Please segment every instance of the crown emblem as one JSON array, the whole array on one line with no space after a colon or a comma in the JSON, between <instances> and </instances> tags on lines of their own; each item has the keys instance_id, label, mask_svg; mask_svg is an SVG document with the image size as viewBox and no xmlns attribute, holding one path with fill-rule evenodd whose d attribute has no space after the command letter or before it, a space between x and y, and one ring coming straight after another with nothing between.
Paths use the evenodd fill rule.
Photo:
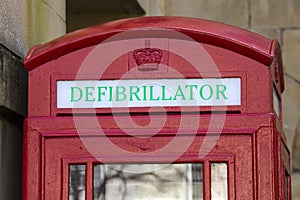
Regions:
<instances>
[{"instance_id":1,"label":"crown emblem","mask_svg":"<svg viewBox=\"0 0 300 200\"><path fill-rule=\"evenodd\" d=\"M145 48L142 48L134 50L133 55L134 58L136 63L138 66L138 70L141 71L153 71L158 69L158 65L161 63L162 55L163 53L161 49L155 48L150 48L151 43L150 40L145 40Z\"/></svg>"}]
</instances>

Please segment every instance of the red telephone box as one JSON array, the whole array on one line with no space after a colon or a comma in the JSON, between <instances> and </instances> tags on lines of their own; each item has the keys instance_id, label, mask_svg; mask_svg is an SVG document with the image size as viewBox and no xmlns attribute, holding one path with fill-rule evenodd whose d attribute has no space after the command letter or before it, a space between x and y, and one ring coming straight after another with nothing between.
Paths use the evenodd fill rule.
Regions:
<instances>
[{"instance_id":1,"label":"red telephone box","mask_svg":"<svg viewBox=\"0 0 300 200\"><path fill-rule=\"evenodd\" d=\"M278 42L235 27L206 20L178 17L143 17L116 21L76 31L48 43L34 47L25 59L25 65L29 72L29 103L28 116L25 121L23 165L23 200L128 199L254 199L260 200L291 199L290 188L290 170L289 153L282 128L281 95L284 89L282 59Z\"/></svg>"}]
</instances>

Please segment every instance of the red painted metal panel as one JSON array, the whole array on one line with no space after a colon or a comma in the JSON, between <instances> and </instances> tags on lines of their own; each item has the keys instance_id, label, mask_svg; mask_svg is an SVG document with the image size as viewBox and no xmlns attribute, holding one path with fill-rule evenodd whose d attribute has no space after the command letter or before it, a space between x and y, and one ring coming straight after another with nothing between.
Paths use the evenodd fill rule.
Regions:
<instances>
[{"instance_id":1,"label":"red painted metal panel","mask_svg":"<svg viewBox=\"0 0 300 200\"><path fill-rule=\"evenodd\" d=\"M226 110L238 111L245 113L260 113L273 112L273 108L271 103L272 93L272 82L269 70L267 67L255 61L227 50L208 45L203 45L208 53L209 52L212 58L218 67L219 74L215 75L213 71L211 73L208 68L206 73L199 74L195 71L195 67L190 65L183 59L170 57L169 64L176 71L187 78L195 78L220 76L223 77L242 77L242 105L237 107L228 106ZM43 65L29 72L30 87L29 88L29 105L28 116L54 116L61 113L66 114L72 112L72 110L60 109L56 108L56 80L85 79L98 79L100 75L90 73L80 77L76 77L77 72L82 62L91 49L86 49L69 54L51 62ZM103 74L101 78L110 80L119 79L127 72L127 67L122 58L110 65L107 70L109 73ZM179 78L178 74L170 73L161 73L157 74L139 73L127 74L128 78L137 79L148 79L153 77L158 78ZM131 111L142 112L148 112L140 108ZM89 110L80 109L78 112L82 112L89 113ZM99 112L111 112L104 109L99 109ZM201 108L204 112L212 109L210 108ZM169 108L176 112L181 108ZM261 95L261 91L265 91L264 95ZM193 108L196 112L200 108ZM184 60L185 64L181 64ZM115 68L119 69L117 72Z\"/></svg>"},{"instance_id":2,"label":"red painted metal panel","mask_svg":"<svg viewBox=\"0 0 300 200\"><path fill-rule=\"evenodd\" d=\"M204 162L204 198L211 199L209 162L228 162L228 188L229 199L284 199L286 193L291 191L284 186L290 181L285 174L290 172L289 153L286 147L286 139L282 130L281 110L278 117L274 109L273 88L277 93L279 105L284 87L281 54L278 42L238 28L206 20L178 17L143 17L116 21L80 30L57 39L46 44L34 47L25 59L25 65L29 72L29 90L28 117L25 121L23 149L23 200L68 199L68 183L69 163L84 163L87 167L87 199L92 199L92 168L94 163L129 163ZM57 108L57 80L117 80L122 78L125 73L128 79L206 78L210 77L225 78L232 77L241 79L241 106L214 107L192 107L185 109L186 113L181 113L181 107L165 107L166 117L159 108L151 108L151 117L149 113L150 108L129 108L130 113L125 109L63 109ZM160 69L156 72L148 72L130 71L136 67L132 50L117 56L117 58L107 66L102 66L101 58L113 53L101 48L105 55L89 62L91 69L79 77L78 72L90 53L104 40L119 33L142 28L147 31L162 28L179 32L193 39L193 43L201 46L219 70L212 69L208 65L195 65L185 57L167 49L163 50L162 63L173 70ZM202 152L206 139L215 141L213 148L207 148L208 154ZM177 138L177 145L153 155L151 153L163 149ZM165 46L180 44L180 39L173 39ZM152 119L157 122L165 120L164 124L150 123ZM127 41L122 39L123 45L131 46ZM104 67L105 71L99 78L99 73ZM138 126L133 127L130 120ZM75 112L81 116L72 116ZM114 150L115 145L120 151ZM122 128L117 122L122 122ZM186 149L182 149L186 144L188 144ZM142 34L141 38L148 38ZM114 116L113 111L119 114ZM219 133L221 137L215 138ZM224 122L221 127L219 122Z\"/></svg>"},{"instance_id":3,"label":"red painted metal panel","mask_svg":"<svg viewBox=\"0 0 300 200\"><path fill-rule=\"evenodd\" d=\"M58 111L55 106L56 97L53 83L57 80L55 75L62 75L79 78L78 71L84 61L94 48L105 39L119 33L145 27L149 29L164 28L184 33L186 36L190 37L202 47L209 55L217 67L218 72L217 76L226 77L234 75L240 77L242 73L247 76L242 79L243 86L241 91L246 92L247 100L244 94L241 99L243 104L239 109L231 108L231 110L238 110L242 112L255 113L260 113L273 112L271 100L272 82L278 91L279 99L284 88L282 62L279 44L276 40L271 40L250 32L231 26L205 20L179 17L144 17L132 19L122 20L81 30L67 35L43 45L33 48L25 59L25 66L30 70L29 75L29 116L54 116L60 113L66 113ZM119 79L125 74L130 78L136 79L163 78L178 78L178 75L170 73L128 73L132 64L132 52L128 52L128 55L122 55L109 66L103 66L108 69L99 78L99 66L90 67L90 72L86 72L88 76L80 79L90 78L97 79ZM165 64L171 67L181 75L187 78L200 78L216 72L215 69L206 69L202 66L191 65L189 61L171 52L165 52L168 57ZM265 95L261 95L261 91L266 91ZM91 112L88 110L81 110L81 112Z\"/></svg>"},{"instance_id":4,"label":"red painted metal panel","mask_svg":"<svg viewBox=\"0 0 300 200\"><path fill-rule=\"evenodd\" d=\"M107 38L113 35L124 31L142 28L163 28L176 30L187 34L199 42L211 44L232 50L244 55L246 55L267 65L271 64L272 60L270 53L272 42L271 40L262 36L247 31L242 29L224 24L206 20L194 18L176 17L139 17L141 18L126 19L108 23L76 31L44 45L39 45L32 49L25 60L25 64L27 69L31 70L49 61L73 51L97 44Z\"/></svg>"},{"instance_id":5,"label":"red painted metal panel","mask_svg":"<svg viewBox=\"0 0 300 200\"><path fill-rule=\"evenodd\" d=\"M116 124L111 123L111 117L98 117L106 126L107 130L106 134L114 144L118 144L122 148L140 154L141 156L134 157L123 155L117 155L109 149L104 150L106 141L97 131L97 127L90 126L89 117L82 117L82 121L86 128L85 136L91 143L89 149L82 142L82 138L79 138L72 120L62 117L57 119L47 118L38 118L29 120L28 132L34 133L32 129L37 130L43 142L40 150L44 156L43 161L39 169L36 166L34 171L30 170L27 173L30 179L35 179L34 175L38 172L40 177L45 176L40 182L40 189L36 189L48 197L44 199L59 199L63 194L62 189L66 187L61 184L65 184L66 175L62 173L63 167L62 161L69 158L81 163L89 162L87 158L91 157L91 151L99 153L96 154L107 156L105 162L115 163L150 162L164 162L166 158L176 152L165 152L159 157L151 157L143 156L145 152L156 150L144 148L144 144L139 142L137 138L118 133L123 130L118 130ZM234 175L231 176L231 187L234 191L229 192L231 197L235 195L237 199L242 198L254 198L254 192L252 189L256 185L255 181L257 181L257 189L266 193L275 192L274 187L275 181L265 176L272 176L269 167L272 162L267 159L272 157L268 153L270 148L266 148L266 144L270 145L269 138L272 127L271 126L272 117L268 115L244 116L242 121L240 114L233 116L228 116L222 133L214 149L205 158L201 159L197 156L206 134L211 116L201 117L201 129L197 130L197 135L187 151L178 158L177 162L189 162L202 161L208 159L215 161L222 161L226 155L234 158ZM154 144L158 145L173 138L175 133L172 133L177 126L175 123L180 116L175 116L163 131L156 136L149 139L148 145ZM138 115L136 121L140 123L146 119ZM255 143L263 147L262 149L253 150ZM256 178L254 165L253 160L256 160L257 172L258 178ZM180 133L181 137L185 137L189 131L187 126L187 133ZM36 161L29 159L26 164L36 163ZM249 122L253 125L251 129L247 126ZM274 155L275 151L270 149L271 155ZM46 166L43 173L42 166ZM147 135L147 131L143 130L144 134ZM251 142L256 138L256 143ZM262 140L266 142L260 144ZM123 136L116 137L118 134Z\"/></svg>"}]
</instances>

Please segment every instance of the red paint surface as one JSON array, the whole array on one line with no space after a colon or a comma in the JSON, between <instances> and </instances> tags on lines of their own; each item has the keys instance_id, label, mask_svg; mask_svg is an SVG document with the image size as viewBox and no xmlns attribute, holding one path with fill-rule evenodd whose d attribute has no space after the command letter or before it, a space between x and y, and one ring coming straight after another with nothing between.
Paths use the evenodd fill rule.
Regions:
<instances>
[{"instance_id":1,"label":"red paint surface","mask_svg":"<svg viewBox=\"0 0 300 200\"><path fill-rule=\"evenodd\" d=\"M203 162L208 170L210 161L228 162L229 176L229 199L248 199L265 200L284 199L285 187L284 170L290 171L289 153L286 147L285 135L282 131L282 121L281 116L277 117L273 109L273 85L276 89L280 98L284 89L281 53L278 42L238 28L206 20L177 17L144 17L117 21L80 30L69 34L48 43L33 48L29 53L24 62L26 67L29 71L29 91L28 116L25 122L23 148L23 200L68 199L68 163L86 163L88 168L87 185L87 197L91 199L92 169L92 164L100 161L92 157L96 154L103 156L111 163L146 162L167 162L172 155L183 154L174 162ZM210 126L217 126L211 123L212 117L222 117L224 114L210 114L210 111L218 111L211 107L193 107L186 110L186 114L180 114L180 108L174 107L165 108L168 113L166 122L161 130L153 137L142 139L128 135L123 131L135 132L142 136L149 136L152 130L161 128L154 124L146 129L135 130L130 126L120 129L111 113L111 109L79 109L56 109L56 80L74 80L78 70L86 57L97 45L110 36L129 30L133 30L139 28L163 28L177 31L186 34L200 44L209 54L219 69L221 77L240 77L242 82L241 106L230 106L218 109L227 111L226 119L220 137L211 152L205 158L199 158L198 153ZM216 77L215 72L202 66L192 66L186 59L169 52L162 62L171 67L186 78ZM106 70L101 79L108 80L120 79L133 66L132 51L125 55L120 55ZM145 153L154 152L172 141L175 137L181 138L183 144L186 138L193 137L193 142L185 152L177 152L176 148L165 152L160 156L153 157L145 156ZM121 121L132 119L137 125L144 126L149 123L148 108L130 108L132 116L123 114L117 117ZM176 74L165 71L144 73L130 73L127 78L134 79L169 78L181 78ZM106 145L104 138L108 138L112 143L129 152L134 152L141 155L130 157L114 152L109 149L100 149ZM87 131L79 134L72 115L73 112L87 115L80 118L82 127ZM95 111L96 117L104 133L99 132L99 128L90 123L92 116L87 116ZM78 79L100 79L97 74L88 73ZM179 127L179 121L187 118L190 123L184 124L179 135L176 135ZM210 195L209 184L205 184L205 199L209 199ZM90 141L91 149L87 149L82 142L82 137ZM203 178L208 183L211 175L206 171ZM164 118L157 112L155 118L159 120ZM197 124L195 138L192 134L196 122ZM126 109L118 109L118 113L126 113ZM153 108L152 112L160 110ZM199 70L204 73L199 74Z\"/></svg>"}]
</instances>

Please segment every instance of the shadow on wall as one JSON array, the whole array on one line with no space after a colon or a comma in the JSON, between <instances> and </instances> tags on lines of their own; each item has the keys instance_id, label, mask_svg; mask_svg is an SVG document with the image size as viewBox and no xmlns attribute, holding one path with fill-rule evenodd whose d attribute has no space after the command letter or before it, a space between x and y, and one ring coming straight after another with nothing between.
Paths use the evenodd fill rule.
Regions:
<instances>
[{"instance_id":1,"label":"shadow on wall","mask_svg":"<svg viewBox=\"0 0 300 200\"><path fill-rule=\"evenodd\" d=\"M66 0L67 12L67 32L71 32L78 29L92 25L119 19L126 18L141 16L146 13L136 0L89 0L85 1L79 0Z\"/></svg>"}]
</instances>

